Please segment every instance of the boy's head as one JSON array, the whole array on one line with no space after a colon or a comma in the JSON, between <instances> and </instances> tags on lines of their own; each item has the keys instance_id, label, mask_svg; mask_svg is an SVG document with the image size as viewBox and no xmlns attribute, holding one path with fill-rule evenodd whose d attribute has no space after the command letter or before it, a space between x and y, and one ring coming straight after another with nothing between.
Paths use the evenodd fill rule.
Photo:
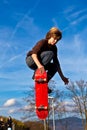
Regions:
<instances>
[{"instance_id":1,"label":"boy's head","mask_svg":"<svg viewBox=\"0 0 87 130\"><path fill-rule=\"evenodd\" d=\"M58 28L54 27L52 27L46 35L46 38L47 40L51 38L52 37L55 39L57 39L57 41L61 39L62 38L62 34L60 30Z\"/></svg>"}]
</instances>

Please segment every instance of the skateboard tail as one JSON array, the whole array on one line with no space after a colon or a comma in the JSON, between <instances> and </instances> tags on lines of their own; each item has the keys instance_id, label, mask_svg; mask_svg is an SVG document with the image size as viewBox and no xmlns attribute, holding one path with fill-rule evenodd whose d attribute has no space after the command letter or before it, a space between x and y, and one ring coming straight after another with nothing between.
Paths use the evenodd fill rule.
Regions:
<instances>
[{"instance_id":1,"label":"skateboard tail","mask_svg":"<svg viewBox=\"0 0 87 130\"><path fill-rule=\"evenodd\" d=\"M39 111L41 112L36 111L37 115L40 120L42 120L46 119L48 114L47 111L44 111L44 114L43 111Z\"/></svg>"}]
</instances>

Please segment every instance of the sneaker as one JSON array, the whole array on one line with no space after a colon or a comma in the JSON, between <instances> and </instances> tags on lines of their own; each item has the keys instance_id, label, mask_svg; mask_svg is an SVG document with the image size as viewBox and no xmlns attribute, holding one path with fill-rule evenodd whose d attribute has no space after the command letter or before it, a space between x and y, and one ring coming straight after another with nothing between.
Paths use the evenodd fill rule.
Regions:
<instances>
[{"instance_id":1,"label":"sneaker","mask_svg":"<svg viewBox=\"0 0 87 130\"><path fill-rule=\"evenodd\" d=\"M32 77L33 81L35 77L35 70L34 73Z\"/></svg>"},{"instance_id":2,"label":"sneaker","mask_svg":"<svg viewBox=\"0 0 87 130\"><path fill-rule=\"evenodd\" d=\"M48 94L52 93L52 91L48 86Z\"/></svg>"}]
</instances>

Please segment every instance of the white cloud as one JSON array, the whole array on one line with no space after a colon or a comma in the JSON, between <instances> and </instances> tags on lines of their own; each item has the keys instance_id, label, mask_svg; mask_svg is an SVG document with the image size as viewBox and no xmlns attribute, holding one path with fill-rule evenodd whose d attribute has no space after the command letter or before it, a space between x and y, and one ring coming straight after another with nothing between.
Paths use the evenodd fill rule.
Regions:
<instances>
[{"instance_id":1,"label":"white cloud","mask_svg":"<svg viewBox=\"0 0 87 130\"><path fill-rule=\"evenodd\" d=\"M10 39L10 37L12 32L12 28L10 27L5 26L1 26L0 29L0 42L2 38L3 41ZM2 45L3 45L3 44L2 43Z\"/></svg>"},{"instance_id":2,"label":"white cloud","mask_svg":"<svg viewBox=\"0 0 87 130\"><path fill-rule=\"evenodd\" d=\"M16 109L9 109L8 112L10 114L15 113Z\"/></svg>"},{"instance_id":3,"label":"white cloud","mask_svg":"<svg viewBox=\"0 0 87 130\"><path fill-rule=\"evenodd\" d=\"M3 0L4 5L5 4L8 4L9 2L9 0Z\"/></svg>"},{"instance_id":4,"label":"white cloud","mask_svg":"<svg viewBox=\"0 0 87 130\"><path fill-rule=\"evenodd\" d=\"M71 24L72 25L78 24L79 23L86 19L87 19L87 15L84 15L82 16L77 19L72 21Z\"/></svg>"},{"instance_id":5,"label":"white cloud","mask_svg":"<svg viewBox=\"0 0 87 130\"><path fill-rule=\"evenodd\" d=\"M87 9L85 8L84 8L80 10L81 9L78 10L75 8L74 7L72 11L71 12L72 7L71 9L70 7L67 12L67 10L65 11L64 12L65 15L67 16L66 19L71 22L72 26L73 25L77 24L85 19L87 19L87 14L86 16L87 12Z\"/></svg>"},{"instance_id":6,"label":"white cloud","mask_svg":"<svg viewBox=\"0 0 87 130\"><path fill-rule=\"evenodd\" d=\"M84 8L77 10L77 8L75 7L70 7L68 8L62 12L62 15L64 15L64 19L66 15L67 25L63 30L64 31L69 30L67 29L72 28L75 26L78 26L80 23L85 21L86 19L87 21L87 9L85 8ZM74 29L72 29L72 30L73 30Z\"/></svg>"},{"instance_id":7,"label":"white cloud","mask_svg":"<svg viewBox=\"0 0 87 130\"><path fill-rule=\"evenodd\" d=\"M72 13L75 8L74 6L70 6L64 10L63 13L66 14Z\"/></svg>"},{"instance_id":8,"label":"white cloud","mask_svg":"<svg viewBox=\"0 0 87 130\"><path fill-rule=\"evenodd\" d=\"M12 98L13 99L9 99L4 103L4 107L8 107L15 106L21 105L20 104L16 99Z\"/></svg>"},{"instance_id":9,"label":"white cloud","mask_svg":"<svg viewBox=\"0 0 87 130\"><path fill-rule=\"evenodd\" d=\"M6 107L12 106L16 104L16 100L14 99L10 99L8 100L4 103L5 108Z\"/></svg>"},{"instance_id":10,"label":"white cloud","mask_svg":"<svg viewBox=\"0 0 87 130\"><path fill-rule=\"evenodd\" d=\"M26 110L30 110L35 109L35 104L32 104L24 106L24 108L22 109Z\"/></svg>"},{"instance_id":11,"label":"white cloud","mask_svg":"<svg viewBox=\"0 0 87 130\"><path fill-rule=\"evenodd\" d=\"M84 15L87 11L87 9L81 9L83 10L78 10L74 12L69 15L69 18L76 18L80 16L84 13Z\"/></svg>"},{"instance_id":12,"label":"white cloud","mask_svg":"<svg viewBox=\"0 0 87 130\"><path fill-rule=\"evenodd\" d=\"M70 100L71 101L68 100L66 101L60 102L60 103L57 108L58 111L63 112L65 110L68 112L70 112L74 110L75 108L75 103L74 102ZM56 105L55 106L56 108Z\"/></svg>"},{"instance_id":13,"label":"white cloud","mask_svg":"<svg viewBox=\"0 0 87 130\"><path fill-rule=\"evenodd\" d=\"M13 61L21 57L23 55L21 54L17 55L15 55L15 56L9 59L9 62Z\"/></svg>"}]
</instances>

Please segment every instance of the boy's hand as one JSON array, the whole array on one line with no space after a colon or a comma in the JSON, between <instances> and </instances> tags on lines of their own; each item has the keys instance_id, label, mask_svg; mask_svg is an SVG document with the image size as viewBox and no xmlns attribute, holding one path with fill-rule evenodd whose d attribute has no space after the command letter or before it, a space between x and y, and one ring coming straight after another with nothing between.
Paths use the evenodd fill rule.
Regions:
<instances>
[{"instance_id":1,"label":"boy's hand","mask_svg":"<svg viewBox=\"0 0 87 130\"><path fill-rule=\"evenodd\" d=\"M64 81L65 85L69 83L69 79L65 77L63 77L62 80Z\"/></svg>"},{"instance_id":2,"label":"boy's hand","mask_svg":"<svg viewBox=\"0 0 87 130\"><path fill-rule=\"evenodd\" d=\"M44 67L43 65L40 69L39 67L41 74L44 73L45 70Z\"/></svg>"}]
</instances>

